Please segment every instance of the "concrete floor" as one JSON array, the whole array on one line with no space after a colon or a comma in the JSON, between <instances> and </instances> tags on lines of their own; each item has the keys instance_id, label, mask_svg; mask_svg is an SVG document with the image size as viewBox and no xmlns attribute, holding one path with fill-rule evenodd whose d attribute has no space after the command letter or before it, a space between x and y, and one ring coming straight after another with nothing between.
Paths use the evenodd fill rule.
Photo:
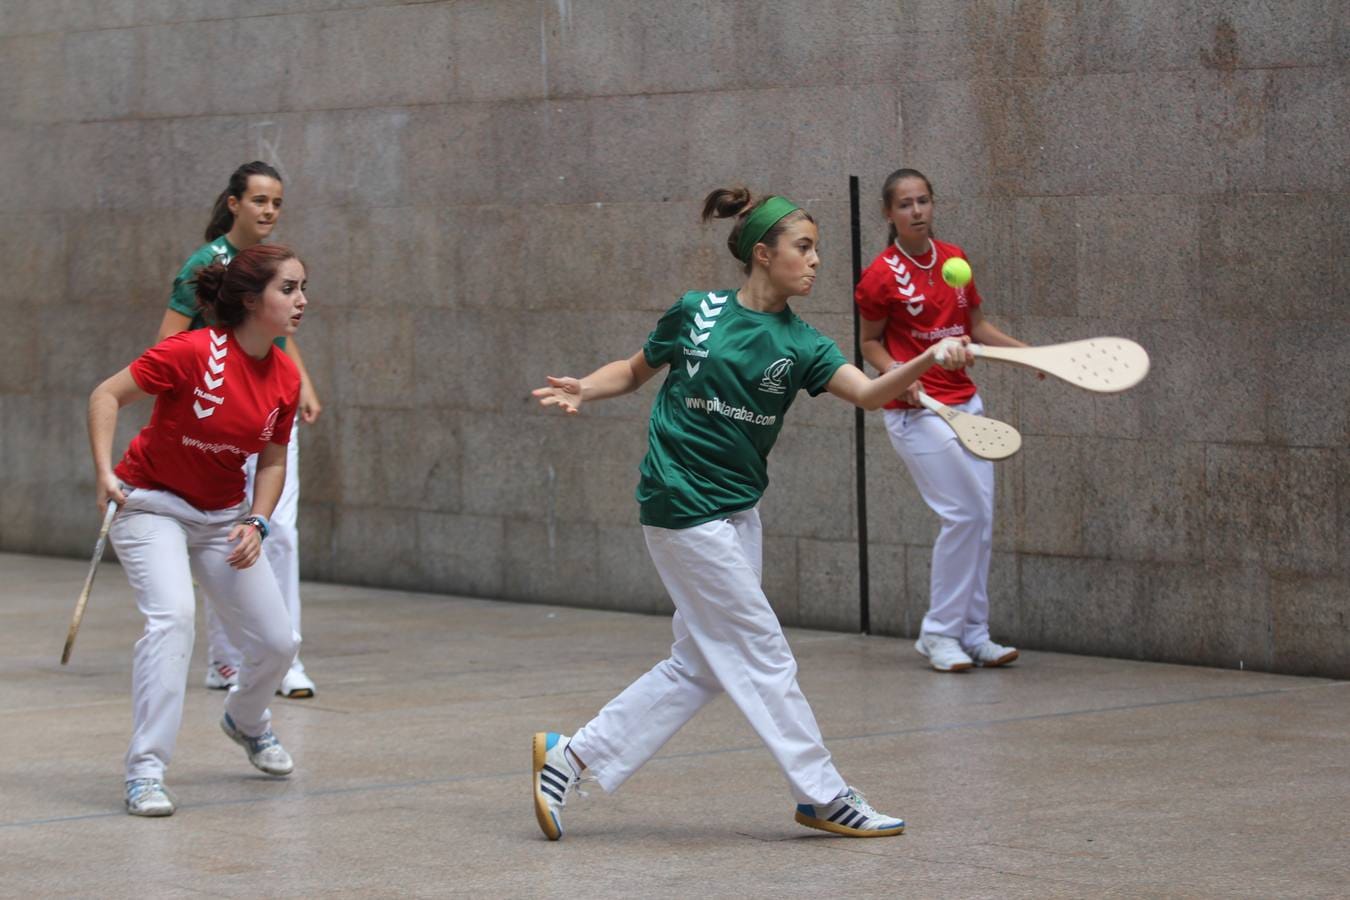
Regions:
<instances>
[{"instance_id":1,"label":"concrete floor","mask_svg":"<svg viewBox=\"0 0 1350 900\"><path fill-rule=\"evenodd\" d=\"M306 659L320 689L316 699L276 703L275 728L298 762L295 776L280 782L257 774L216 728L222 695L199 687L204 664L200 644L170 784L180 799L179 813L165 820L135 819L121 811L121 759L128 735L130 650L140 626L125 580L115 563L102 569L70 667L57 665L69 614L86 566L77 561L0 554L0 896L183 897L541 897L895 897L1332 897L1350 893L1350 683L1029 652L1013 668L945 676L928 671L906 641L806 631L790 632L804 686L842 772L880 808L911 823L903 837L858 842L798 827L781 775L727 700L714 702L615 796L594 790L568 804L563 842L546 843L534 823L528 788L528 746L534 730L572 730L665 653L669 622L660 618L316 584L305 585Z\"/></svg>"}]
</instances>

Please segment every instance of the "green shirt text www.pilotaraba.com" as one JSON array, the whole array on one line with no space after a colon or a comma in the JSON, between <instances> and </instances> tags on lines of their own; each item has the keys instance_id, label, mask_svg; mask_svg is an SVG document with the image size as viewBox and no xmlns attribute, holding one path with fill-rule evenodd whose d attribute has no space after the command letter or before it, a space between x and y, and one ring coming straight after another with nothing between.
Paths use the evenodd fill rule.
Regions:
<instances>
[{"instance_id":1,"label":"green shirt text www.pilotaraba.com","mask_svg":"<svg viewBox=\"0 0 1350 900\"><path fill-rule=\"evenodd\" d=\"M671 366L656 399L650 419L648 451L641 464L637 496L642 524L674 529L690 527L755 506L768 484L767 460L797 391L804 389L812 396L819 394L846 360L835 343L787 309L774 313L753 311L740 305L735 290L687 293L663 315L642 348L646 362L653 367Z\"/></svg>"}]
</instances>

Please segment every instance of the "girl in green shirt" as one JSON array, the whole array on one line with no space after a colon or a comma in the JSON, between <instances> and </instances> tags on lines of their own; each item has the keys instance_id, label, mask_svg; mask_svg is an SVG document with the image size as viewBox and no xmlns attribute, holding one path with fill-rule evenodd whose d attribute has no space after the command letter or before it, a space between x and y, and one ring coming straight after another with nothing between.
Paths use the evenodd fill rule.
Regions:
<instances>
[{"instance_id":1,"label":"girl in green shirt","mask_svg":"<svg viewBox=\"0 0 1350 900\"><path fill-rule=\"evenodd\" d=\"M811 293L819 264L816 224L810 215L779 195L754 201L746 189L717 189L706 197L703 218L737 218L727 244L747 275L740 289L686 293L658 322L641 351L581 378L553 377L534 393L542 405L577 415L586 403L634 392L665 367L669 369L653 407L638 493L645 539L656 569L675 606L672 654L622 692L573 736L541 731L533 739L533 791L537 822L550 840L562 837L561 810L585 770L607 791L614 791L710 699L727 692L767 746L787 778L800 824L852 837L894 836L903 832L904 820L876 812L838 773L796 679L796 662L761 585L762 541L757 504L767 484L767 458L797 391L830 394L872 411L898 396L935 363L956 370L971 359L959 340L946 341L874 380L846 362L835 343L795 315L787 301Z\"/></svg>"}]
</instances>

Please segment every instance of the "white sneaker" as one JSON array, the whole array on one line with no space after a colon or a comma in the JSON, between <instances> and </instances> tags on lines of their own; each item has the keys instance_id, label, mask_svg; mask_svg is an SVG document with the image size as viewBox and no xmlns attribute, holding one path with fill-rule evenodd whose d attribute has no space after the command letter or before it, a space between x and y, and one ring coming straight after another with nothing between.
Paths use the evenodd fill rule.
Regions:
<instances>
[{"instance_id":1,"label":"white sneaker","mask_svg":"<svg viewBox=\"0 0 1350 900\"><path fill-rule=\"evenodd\" d=\"M1018 658L1019 652L1016 648L999 645L991 640L987 640L981 644L966 651L976 665L982 667L995 667L1004 665L1012 662Z\"/></svg>"},{"instance_id":2,"label":"white sneaker","mask_svg":"<svg viewBox=\"0 0 1350 900\"><path fill-rule=\"evenodd\" d=\"M125 781L125 803L128 814L149 817L160 817L172 815L176 808L176 802L161 780L152 778L138 778Z\"/></svg>"},{"instance_id":3,"label":"white sneaker","mask_svg":"<svg viewBox=\"0 0 1350 900\"><path fill-rule=\"evenodd\" d=\"M285 675L276 693L282 696L293 699L309 698L315 695L315 684L307 675L302 667L293 666Z\"/></svg>"},{"instance_id":4,"label":"white sneaker","mask_svg":"<svg viewBox=\"0 0 1350 900\"><path fill-rule=\"evenodd\" d=\"M238 668L228 663L213 661L209 663L205 678L205 686L209 689L225 690L238 684Z\"/></svg>"},{"instance_id":5,"label":"white sneaker","mask_svg":"<svg viewBox=\"0 0 1350 900\"><path fill-rule=\"evenodd\" d=\"M293 760L281 744L270 727L264 734L256 737L250 737L240 732L227 712L222 718L220 725L225 734L245 749L250 763L266 774L277 776L289 775L294 769Z\"/></svg>"},{"instance_id":6,"label":"white sneaker","mask_svg":"<svg viewBox=\"0 0 1350 900\"><path fill-rule=\"evenodd\" d=\"M532 786L537 823L549 840L556 841L562 837L561 810L565 805L568 792L577 790L581 777L567 757L566 748L570 740L570 736L549 732L539 732L533 736L533 782Z\"/></svg>"},{"instance_id":7,"label":"white sneaker","mask_svg":"<svg viewBox=\"0 0 1350 900\"><path fill-rule=\"evenodd\" d=\"M971 669L975 662L962 649L959 643L955 638L931 634L924 634L916 641L915 648L921 655L927 658L934 669L943 672L955 672Z\"/></svg>"},{"instance_id":8,"label":"white sneaker","mask_svg":"<svg viewBox=\"0 0 1350 900\"><path fill-rule=\"evenodd\" d=\"M904 820L880 814L870 806L860 792L850 786L845 794L828 805L799 804L794 817L799 824L850 837L874 837L900 835L906 826Z\"/></svg>"}]
</instances>

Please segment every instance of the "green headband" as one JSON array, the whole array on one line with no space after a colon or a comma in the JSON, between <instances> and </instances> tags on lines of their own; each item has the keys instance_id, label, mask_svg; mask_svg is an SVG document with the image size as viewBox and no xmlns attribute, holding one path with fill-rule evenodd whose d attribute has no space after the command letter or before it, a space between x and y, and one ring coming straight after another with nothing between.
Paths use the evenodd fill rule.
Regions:
<instances>
[{"instance_id":1,"label":"green headband","mask_svg":"<svg viewBox=\"0 0 1350 900\"><path fill-rule=\"evenodd\" d=\"M788 214L800 208L782 196L771 196L757 207L749 216L742 230L737 243L737 257L743 262L749 263L753 248L769 230Z\"/></svg>"}]
</instances>

